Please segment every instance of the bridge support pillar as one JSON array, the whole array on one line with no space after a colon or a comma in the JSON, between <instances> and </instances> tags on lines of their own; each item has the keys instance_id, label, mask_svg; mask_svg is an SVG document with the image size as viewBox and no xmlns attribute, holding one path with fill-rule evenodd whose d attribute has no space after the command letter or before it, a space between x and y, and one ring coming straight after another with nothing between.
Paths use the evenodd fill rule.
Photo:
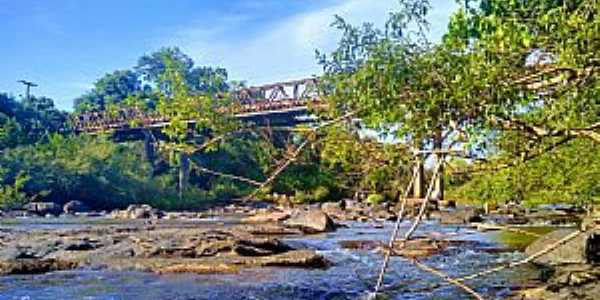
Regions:
<instances>
[{"instance_id":1,"label":"bridge support pillar","mask_svg":"<svg viewBox=\"0 0 600 300\"><path fill-rule=\"evenodd\" d=\"M413 198L421 199L425 197L425 181L424 164L423 159L421 155L417 154L415 163L414 168L415 168L416 176L413 186Z\"/></svg>"},{"instance_id":2,"label":"bridge support pillar","mask_svg":"<svg viewBox=\"0 0 600 300\"><path fill-rule=\"evenodd\" d=\"M183 192L187 186L189 179L189 174L190 168L189 161L189 157L187 153L181 152L179 155L179 198L181 199L183 196Z\"/></svg>"},{"instance_id":3,"label":"bridge support pillar","mask_svg":"<svg viewBox=\"0 0 600 300\"><path fill-rule=\"evenodd\" d=\"M155 174L154 173L154 165L156 152L156 148L152 134L150 131L145 130L143 131L144 137L144 152L143 159L151 164L151 175Z\"/></svg>"},{"instance_id":4,"label":"bridge support pillar","mask_svg":"<svg viewBox=\"0 0 600 300\"><path fill-rule=\"evenodd\" d=\"M444 200L444 167L443 162L445 153L442 150L443 143L442 134L442 130L437 130L434 139L434 146L436 161L438 163L440 163L439 171L439 175L435 182L432 198L433 200L442 201Z\"/></svg>"}]
</instances>

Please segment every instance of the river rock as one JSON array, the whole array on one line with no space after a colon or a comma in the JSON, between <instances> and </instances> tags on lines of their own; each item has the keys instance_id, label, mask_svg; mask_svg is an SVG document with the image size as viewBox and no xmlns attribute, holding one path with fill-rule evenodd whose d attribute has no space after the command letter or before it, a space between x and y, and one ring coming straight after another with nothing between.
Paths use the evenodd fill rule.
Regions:
<instances>
[{"instance_id":1,"label":"river rock","mask_svg":"<svg viewBox=\"0 0 600 300\"><path fill-rule=\"evenodd\" d=\"M317 253L313 250L294 250L271 256L266 257L258 262L258 265L263 266L293 267L316 268L324 268L328 267L329 263L324 257Z\"/></svg>"},{"instance_id":2,"label":"river rock","mask_svg":"<svg viewBox=\"0 0 600 300\"><path fill-rule=\"evenodd\" d=\"M57 215L60 214L61 208L58 204L51 202L31 202L27 204L22 207L28 211L28 212L36 214L40 216L45 216L49 214L53 215Z\"/></svg>"},{"instance_id":3,"label":"river rock","mask_svg":"<svg viewBox=\"0 0 600 300\"><path fill-rule=\"evenodd\" d=\"M255 235L297 235L303 233L299 229L291 228L285 226L285 225L277 223L266 223L262 224L247 224L239 225L233 229L236 230L243 231Z\"/></svg>"},{"instance_id":4,"label":"river rock","mask_svg":"<svg viewBox=\"0 0 600 300\"><path fill-rule=\"evenodd\" d=\"M164 213L158 210L153 208L150 205L144 204L140 205L132 205L128 206L126 210L116 210L110 213L112 218L119 219L158 219L163 217Z\"/></svg>"},{"instance_id":5,"label":"river rock","mask_svg":"<svg viewBox=\"0 0 600 300\"><path fill-rule=\"evenodd\" d=\"M340 220L344 220L346 216L344 206L344 202L326 202L321 204L321 210L328 215L333 218Z\"/></svg>"},{"instance_id":6,"label":"river rock","mask_svg":"<svg viewBox=\"0 0 600 300\"><path fill-rule=\"evenodd\" d=\"M411 240L403 243L400 241L394 243L394 251L391 253L394 255L413 258L427 257L439 253L447 248L450 242L446 241L440 241L422 238Z\"/></svg>"},{"instance_id":7,"label":"river rock","mask_svg":"<svg viewBox=\"0 0 600 300\"><path fill-rule=\"evenodd\" d=\"M76 268L78 264L74 262L60 260L54 259L16 259L18 260L4 261L0 261L0 275L8 275L31 274L39 274L48 272L64 270L68 270Z\"/></svg>"},{"instance_id":8,"label":"river rock","mask_svg":"<svg viewBox=\"0 0 600 300\"><path fill-rule=\"evenodd\" d=\"M254 224L259 223L263 223L278 222L286 220L291 216L290 212L284 211L258 211L255 215L245 218L241 221L244 223L249 223Z\"/></svg>"},{"instance_id":9,"label":"river rock","mask_svg":"<svg viewBox=\"0 0 600 300\"><path fill-rule=\"evenodd\" d=\"M64 205L62 209L65 214L70 214L85 213L90 211L90 208L86 205L80 201L74 200L68 202Z\"/></svg>"},{"instance_id":10,"label":"river rock","mask_svg":"<svg viewBox=\"0 0 600 300\"><path fill-rule=\"evenodd\" d=\"M442 224L465 224L473 222L481 222L482 220L481 215L481 211L473 207L463 207L452 210L445 210L439 212L440 222Z\"/></svg>"},{"instance_id":11,"label":"river rock","mask_svg":"<svg viewBox=\"0 0 600 300\"><path fill-rule=\"evenodd\" d=\"M395 213L391 212L387 207L381 205L377 205L372 208L369 214L371 218L376 220L391 221L396 219L396 217Z\"/></svg>"},{"instance_id":12,"label":"river rock","mask_svg":"<svg viewBox=\"0 0 600 300\"><path fill-rule=\"evenodd\" d=\"M526 215L529 220L529 223L535 224L546 225L574 225L580 223L581 219L575 214L561 210L541 210L543 211L534 212Z\"/></svg>"},{"instance_id":13,"label":"river rock","mask_svg":"<svg viewBox=\"0 0 600 300\"><path fill-rule=\"evenodd\" d=\"M525 290L520 292L514 299L529 300L571 300L569 299L593 300L600 299L600 270L599 266L576 264L556 267L552 270L546 284L540 287Z\"/></svg>"},{"instance_id":14,"label":"river rock","mask_svg":"<svg viewBox=\"0 0 600 300\"><path fill-rule=\"evenodd\" d=\"M586 233L583 233L571 240L557 247L548 253L537 258L534 262L539 264L548 265L576 264L595 263L600 263L600 230L594 230ZM532 255L544 249L549 245L557 241L574 232L574 229L560 229L549 233L539 238L526 248L526 255Z\"/></svg>"},{"instance_id":15,"label":"river rock","mask_svg":"<svg viewBox=\"0 0 600 300\"><path fill-rule=\"evenodd\" d=\"M184 273L207 274L225 274L238 273L240 269L238 265L219 263L218 264L202 262L190 262L192 263L178 264L172 265L160 268L156 272L160 274L171 273Z\"/></svg>"},{"instance_id":16,"label":"river rock","mask_svg":"<svg viewBox=\"0 0 600 300\"><path fill-rule=\"evenodd\" d=\"M285 223L288 226L297 228L301 229L304 233L319 233L324 232L331 231L335 230L335 224L328 215L321 210L312 208L314 209L296 211Z\"/></svg>"}]
</instances>

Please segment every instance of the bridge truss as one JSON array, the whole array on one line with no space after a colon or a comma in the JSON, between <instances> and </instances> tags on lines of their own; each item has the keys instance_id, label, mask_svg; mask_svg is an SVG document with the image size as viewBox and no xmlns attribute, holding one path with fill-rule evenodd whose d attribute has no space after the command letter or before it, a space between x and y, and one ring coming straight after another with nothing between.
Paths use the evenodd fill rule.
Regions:
<instances>
[{"instance_id":1,"label":"bridge truss","mask_svg":"<svg viewBox=\"0 0 600 300\"><path fill-rule=\"evenodd\" d=\"M279 120L275 123L283 121L287 124L293 124L302 122L299 117L306 115L310 106L322 104L319 93L317 77L299 80L282 82L253 87L243 88L228 95L223 94L216 97L232 99L230 104L216 108L216 112L227 114L243 121L264 122L269 123L269 120ZM150 112L134 108L125 108L114 112L103 111L86 113L77 115L71 120L74 130L81 133L94 133L106 131L119 131L144 128L161 128L169 123L170 119L155 111ZM193 123L194 119L187 122Z\"/></svg>"}]
</instances>

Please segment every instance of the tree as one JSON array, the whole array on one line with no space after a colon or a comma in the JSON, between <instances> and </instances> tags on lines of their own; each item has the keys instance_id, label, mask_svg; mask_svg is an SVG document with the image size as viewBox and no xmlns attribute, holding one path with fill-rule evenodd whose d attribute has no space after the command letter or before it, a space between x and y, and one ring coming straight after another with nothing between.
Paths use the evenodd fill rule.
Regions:
<instances>
[{"instance_id":1,"label":"tree","mask_svg":"<svg viewBox=\"0 0 600 300\"><path fill-rule=\"evenodd\" d=\"M75 99L74 104L76 112L95 111L105 110L108 106L121 104L127 97L145 94L148 92L148 88L143 87L138 74L130 70L119 70L105 75L94 83L94 88L83 96Z\"/></svg>"},{"instance_id":2,"label":"tree","mask_svg":"<svg viewBox=\"0 0 600 300\"><path fill-rule=\"evenodd\" d=\"M194 64L192 59L177 47L166 47L150 54L144 55L139 58L137 65L135 68L137 72L141 75L143 80L152 83L158 83L165 72L167 68L165 63L165 59L176 62L177 68L177 72L188 75Z\"/></svg>"},{"instance_id":3,"label":"tree","mask_svg":"<svg viewBox=\"0 0 600 300\"><path fill-rule=\"evenodd\" d=\"M167 47L147 55L141 56L135 69L141 74L143 80L151 83L157 86L162 92L166 92L169 88L170 83L162 78L168 67L164 61L169 61L174 64L169 68L178 68L174 70L182 75L190 92L201 93L209 93L214 94L228 91L229 87L227 83L228 74L224 68L202 67L195 67L192 59L177 47Z\"/></svg>"},{"instance_id":4,"label":"tree","mask_svg":"<svg viewBox=\"0 0 600 300\"><path fill-rule=\"evenodd\" d=\"M425 40L420 29L411 36L409 28L425 29L424 18L428 10L428 0L401 1L401 11L392 15L384 30L375 30L366 25L359 29L339 20L335 24L344 31L339 48L329 56L321 56L321 61L327 74L324 85L328 88L331 111L338 115L355 110L366 126L381 132L391 132L399 141L406 142L417 148L451 148L460 144L472 157L499 158L504 161L527 160L560 146L573 139L589 139L594 145L600 143L600 106L598 102L598 54L600 30L598 18L600 6L595 0L567 1L511 1L491 0L471 1L451 18L448 31L441 43L434 45Z\"/></svg>"},{"instance_id":5,"label":"tree","mask_svg":"<svg viewBox=\"0 0 600 300\"><path fill-rule=\"evenodd\" d=\"M11 97L5 94L0 94L0 148L16 146L20 144L34 143L44 139L51 133L60 131L64 126L66 119L66 114L56 109L52 99L44 97L32 97L18 101Z\"/></svg>"}]
</instances>

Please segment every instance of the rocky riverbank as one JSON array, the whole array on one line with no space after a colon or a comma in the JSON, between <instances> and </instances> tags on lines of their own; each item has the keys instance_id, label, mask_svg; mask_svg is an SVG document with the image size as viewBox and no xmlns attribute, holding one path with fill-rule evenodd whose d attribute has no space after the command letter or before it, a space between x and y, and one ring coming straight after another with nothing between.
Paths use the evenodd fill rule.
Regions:
<instances>
[{"instance_id":1,"label":"rocky riverbank","mask_svg":"<svg viewBox=\"0 0 600 300\"><path fill-rule=\"evenodd\" d=\"M228 225L220 224L203 224L155 219L148 219L154 216L151 208L140 205L116 216L124 218L143 219L137 222L126 222L121 225L97 226L90 226L83 229L65 230L42 230L26 231L2 230L0 234L0 274L29 274L77 268L105 268L113 270L138 270L162 273L182 272L205 273L224 273L237 272L240 268L270 266L321 268L327 267L328 262L313 250L293 248L277 239L275 235L296 235L305 232L315 233L334 230L335 226L326 214L318 210L297 211L294 216L290 216L286 223L271 223Z\"/></svg>"},{"instance_id":2,"label":"rocky riverbank","mask_svg":"<svg viewBox=\"0 0 600 300\"><path fill-rule=\"evenodd\" d=\"M516 298L520 299L535 300L573 299L590 300L600 299L600 216L591 216L584 219L580 226L581 232L576 229L560 229L545 235L533 242L526 250L526 254L531 256L548 249L547 253L536 258L533 262L542 270L540 279L543 283L541 286L521 292ZM565 239L569 240L553 248L547 247ZM570 235L574 238L569 239Z\"/></svg>"},{"instance_id":3,"label":"rocky riverbank","mask_svg":"<svg viewBox=\"0 0 600 300\"><path fill-rule=\"evenodd\" d=\"M29 229L0 225L0 275L26 274L37 274L60 270L99 269L117 271L139 271L159 274L178 273L209 274L237 274L248 269L271 267L286 267L324 270L336 264L318 251L319 247L287 241L302 239L308 235L334 231L338 228L362 222L375 230L382 230L384 222L395 219L396 206L368 205L360 202L347 201L339 203L325 203L318 205L274 206L260 204L252 207L232 205L201 212L164 212L145 205L133 205L123 210L117 210L110 213L92 212L75 203L55 217L39 213L37 218L4 218L3 222L18 222L22 220L62 221L79 220L76 227L47 229L42 226ZM550 265L542 260L550 256L550 261L556 261L558 256L553 252L534 261L542 271L536 288L513 295L517 299L569 299L577 294L586 299L594 299L598 292L594 285L599 282L598 259L598 232L576 239L556 251L578 256L563 257L561 263ZM441 206L441 210L433 211L428 216L439 226L485 230L497 230L507 226L556 225L571 226L580 223L580 215L560 209L529 211L514 207L504 207L489 211L473 207L455 207ZM484 247L466 240L454 240L451 233L438 231L422 232L400 249L392 249L393 255L421 259L445 257L460 249L475 249L492 254L514 251L510 248ZM388 250L383 244L385 237L375 239L353 236L337 243L333 249L374 252L380 256ZM572 228L554 232L540 239L528 248L528 254L538 252L540 245L546 245ZM37 204L31 207L41 212L46 206ZM594 218L584 220L583 225L595 224ZM411 201L413 207L419 205L419 201ZM578 290L586 286L585 294Z\"/></svg>"}]
</instances>

